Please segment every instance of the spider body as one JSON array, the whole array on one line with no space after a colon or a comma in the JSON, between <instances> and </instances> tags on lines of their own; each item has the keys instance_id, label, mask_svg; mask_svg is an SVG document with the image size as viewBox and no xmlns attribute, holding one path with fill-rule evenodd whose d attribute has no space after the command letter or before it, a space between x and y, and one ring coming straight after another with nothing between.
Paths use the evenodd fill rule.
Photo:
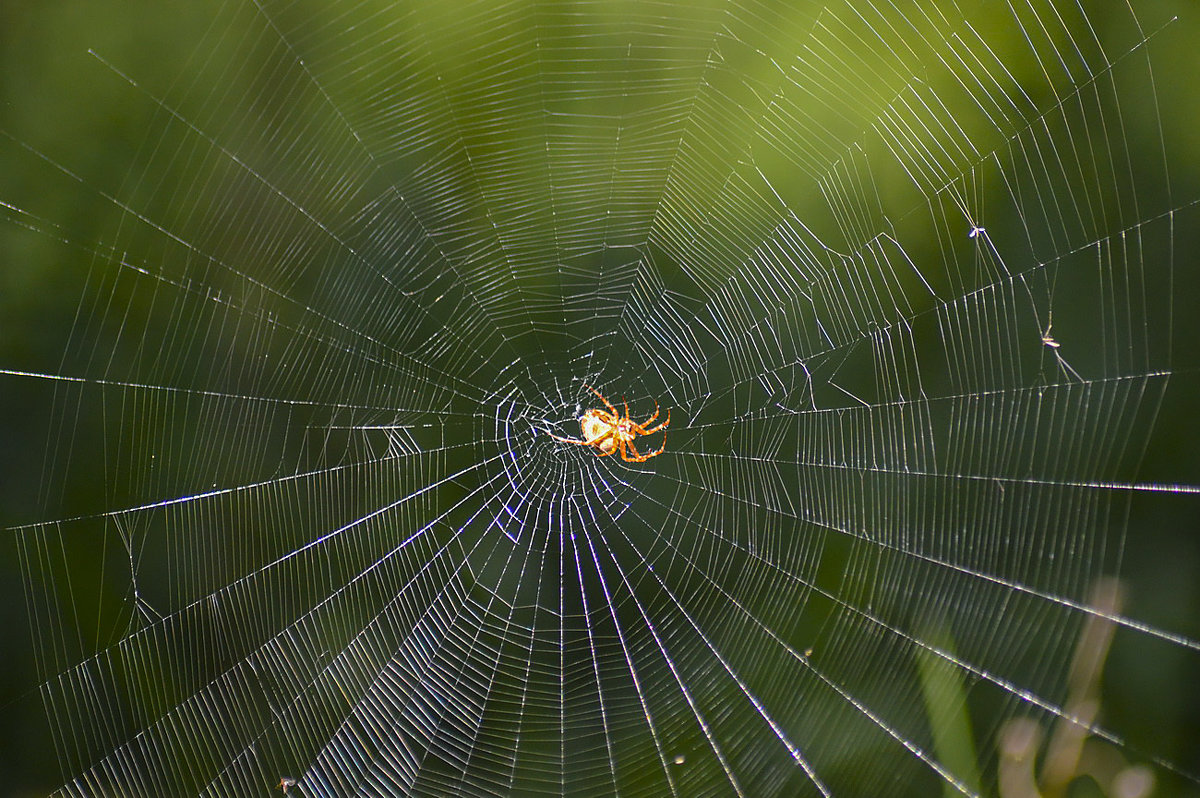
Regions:
<instances>
[{"instance_id":1,"label":"spider body","mask_svg":"<svg viewBox=\"0 0 1200 798\"><path fill-rule=\"evenodd\" d=\"M629 414L628 403L624 402L624 416L620 414L614 406L595 388L585 385L603 402L608 409L593 408L586 411L579 419L583 440L562 437L549 433L554 440L595 448L599 458L619 452L625 462L643 462L662 453L665 449L665 432L662 448L645 454L640 453L634 445L635 438L640 435L649 435L668 426L670 419L669 409L666 419L655 426L649 427L658 417L660 412L656 401L656 410L650 418L640 424L632 420Z\"/></svg>"}]
</instances>

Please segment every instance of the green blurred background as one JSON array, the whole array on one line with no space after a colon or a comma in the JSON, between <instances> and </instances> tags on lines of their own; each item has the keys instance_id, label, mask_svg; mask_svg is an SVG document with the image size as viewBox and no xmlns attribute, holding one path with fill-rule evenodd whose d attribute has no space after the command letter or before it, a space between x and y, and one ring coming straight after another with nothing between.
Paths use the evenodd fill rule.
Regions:
<instances>
[{"instance_id":1,"label":"green blurred background","mask_svg":"<svg viewBox=\"0 0 1200 798\"><path fill-rule=\"evenodd\" d=\"M74 375L88 359L65 360L70 332L80 314L81 298L99 280L130 222L109 197L138 207L159 197L193 190L186 153L164 154L161 164L180 164L179 171L135 171L132 164L160 163L149 151L169 116L146 95L188 98L191 81L207 88L228 79L229 92L199 91L206 104L183 110L188 116L212 113L214 102L270 116L277 102L268 79L255 82L222 70L223 63L253 63L256 48L268 45L226 34L216 39L230 50L196 52L197 42L212 43L211 26L229 25L236 15L217 3L116 2L4 1L0 5L0 180L0 201L10 203L0 228L0 369ZM1151 430L1133 430L1146 445L1137 481L1200 487L1200 354L1200 258L1200 131L1200 7L1181 1L1131 4L1144 29L1131 25L1129 9L1099 2L1082 4L1101 37L1131 49L1109 51L1112 60L1150 58L1153 81L1131 80L1117 99L1128 127L1122 133L1135 164L1144 156L1147 174L1160 171L1163 151L1170 182L1139 190L1134 220L1151 220L1173 210L1174 249L1145 251L1150 314L1174 307L1170 347L1159 340L1148 368L1170 371L1169 387ZM1127 616L1193 640L1200 639L1200 500L1194 492L1135 492L1115 503L1110 540L1126 539L1119 568L1128 592ZM1131 746L1200 773L1200 671L1196 652L1123 629L1117 633L1104 678L1103 723L1125 735ZM20 534L7 533L0 559L0 628L6 630L0 661L0 793L37 794L62 782L39 693L38 636L30 627L19 554ZM95 479L72 479L69 493L45 495L46 453L62 452L53 382L0 374L4 422L0 445L0 520L4 527L124 505L104 467L94 466ZM77 463L106 462L101 419L80 419L73 443ZM545 4L547 35L572 19L565 7ZM801 213L815 199L804 196L805 187L781 185L789 205ZM989 40L1003 63L1024 46L1019 38ZM454 2L405 9L418 15L455 15ZM1162 794L1193 794L1197 787L1164 778ZM999 3L975 3L983 34ZM615 7L613 16L656 13L653 5ZM270 142L247 140L245 152L260 155ZM1155 268L1174 260L1174 278L1165 280ZM1071 298L1057 296L1066 328ZM138 81L135 88L96 57ZM797 29L809 30L812 10L806 10ZM716 2L696 17L727 10ZM471 19L472 30L487 30L486 20ZM111 630L80 630L103 640ZM312 134L316 147L326 133L317 127ZM100 341L115 331L97 330Z\"/></svg>"}]
</instances>

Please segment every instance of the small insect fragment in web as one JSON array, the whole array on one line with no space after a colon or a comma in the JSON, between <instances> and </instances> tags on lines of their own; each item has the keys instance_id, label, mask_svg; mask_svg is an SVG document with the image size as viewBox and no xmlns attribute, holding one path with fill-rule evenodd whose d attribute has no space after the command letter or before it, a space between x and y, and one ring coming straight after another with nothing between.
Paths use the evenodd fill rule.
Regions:
<instances>
[{"instance_id":1,"label":"small insect fragment in web","mask_svg":"<svg viewBox=\"0 0 1200 798\"><path fill-rule=\"evenodd\" d=\"M289 793L289 790L297 785L297 779L285 776L280 779L278 786L277 784L277 789L281 790L285 795Z\"/></svg>"},{"instance_id":2,"label":"small insect fragment in web","mask_svg":"<svg viewBox=\"0 0 1200 798\"><path fill-rule=\"evenodd\" d=\"M669 408L665 420L654 426L649 426L661 415L657 401L654 414L643 423L634 422L630 416L628 403L624 401L624 416L620 414L610 401L596 389L585 384L609 409L589 408L579 419L583 440L578 440L547 433L557 441L595 448L599 457L607 456L619 451L622 461L634 463L644 462L663 453L665 449L665 430L662 446L657 450L644 454L640 453L634 445L635 438L652 434L667 427L670 421Z\"/></svg>"},{"instance_id":3,"label":"small insect fragment in web","mask_svg":"<svg viewBox=\"0 0 1200 798\"><path fill-rule=\"evenodd\" d=\"M1049 315L1048 324L1041 336L1042 343L1049 348L1056 349L1060 348L1061 343L1056 340L1052 334L1053 325L1052 312Z\"/></svg>"}]
</instances>

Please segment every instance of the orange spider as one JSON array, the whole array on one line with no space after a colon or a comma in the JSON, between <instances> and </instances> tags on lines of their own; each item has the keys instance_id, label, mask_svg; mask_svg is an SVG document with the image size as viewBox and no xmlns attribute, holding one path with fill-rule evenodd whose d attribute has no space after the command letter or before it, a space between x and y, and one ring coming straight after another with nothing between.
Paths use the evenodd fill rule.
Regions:
<instances>
[{"instance_id":1,"label":"orange spider","mask_svg":"<svg viewBox=\"0 0 1200 798\"><path fill-rule=\"evenodd\" d=\"M663 444L660 449L643 455L634 447L634 439L639 435L648 435L668 426L670 419L670 409L665 420L654 427L646 428L659 416L659 409L656 401L656 411L649 419L640 425L630 418L627 401L624 405L624 417L620 416L616 408L597 389L584 384L604 402L609 411L593 408L588 410L579 419L583 440L565 438L549 433L551 437L559 441L591 447L598 450L598 457L608 456L619 450L622 459L627 462L643 462L662 453L665 449L665 431Z\"/></svg>"}]
</instances>

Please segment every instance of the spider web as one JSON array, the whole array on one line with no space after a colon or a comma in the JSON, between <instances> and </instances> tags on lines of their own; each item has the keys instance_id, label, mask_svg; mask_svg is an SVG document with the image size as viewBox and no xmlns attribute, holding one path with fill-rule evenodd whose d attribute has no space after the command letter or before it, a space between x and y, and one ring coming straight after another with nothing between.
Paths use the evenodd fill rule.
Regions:
<instances>
[{"instance_id":1,"label":"spider web","mask_svg":"<svg viewBox=\"0 0 1200 798\"><path fill-rule=\"evenodd\" d=\"M1085 7L1075 3L413 3L237 1L154 19L161 38L77 53L77 119L122 118L117 148L93 158L44 131L6 122L5 247L57 279L42 325L20 316L37 347L7 349L3 383L35 410L10 469L15 515L6 532L27 608L35 691L61 774L58 795L258 795L282 783L297 795L669 795L996 794L1006 788L1004 746L1019 722L1069 729L1152 773L1160 790L1196 791L1199 758L1186 721L1121 703L1193 703L1200 630L1188 614L1132 613L1096 592L1105 579L1170 559L1147 525L1195 516L1200 473L1163 453L1195 434L1161 418L1195 389L1190 286L1177 283L1174 261L1195 228L1199 191L1171 100L1196 98L1184 68L1197 19L1155 3ZM670 408L663 455L638 465L550 438L579 436L578 416L597 404L591 385L639 419ZM1176 682L1110 678L1101 713L1072 698L1079 640L1098 628L1116 636L1116 659L1174 663Z\"/></svg>"}]
</instances>

